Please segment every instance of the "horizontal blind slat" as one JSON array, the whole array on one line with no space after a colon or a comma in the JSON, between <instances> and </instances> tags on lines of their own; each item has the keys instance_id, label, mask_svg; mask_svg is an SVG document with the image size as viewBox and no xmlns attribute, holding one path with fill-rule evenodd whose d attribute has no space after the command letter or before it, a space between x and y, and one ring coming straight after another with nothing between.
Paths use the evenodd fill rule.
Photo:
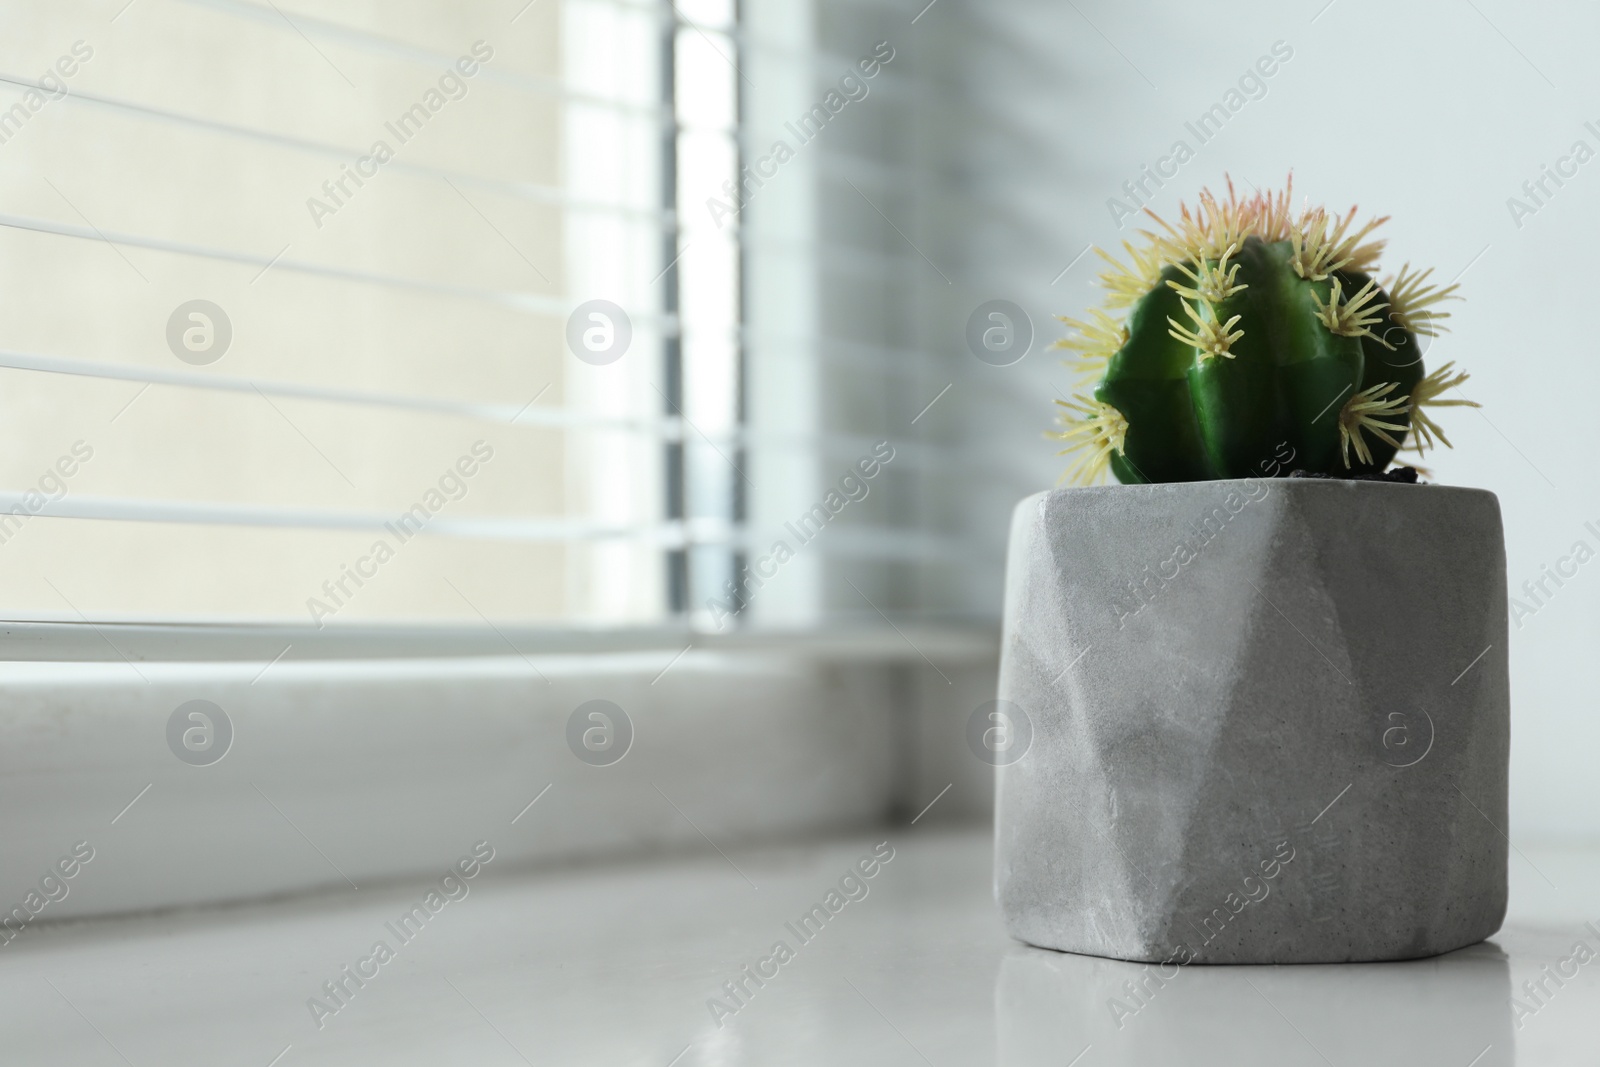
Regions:
<instances>
[{"instance_id":1,"label":"horizontal blind slat","mask_svg":"<svg viewBox=\"0 0 1600 1067\"><path fill-rule=\"evenodd\" d=\"M0 350L0 368L6 368L208 390L245 393L256 392L282 397L417 411L506 424L560 428L602 429L676 437L682 433L675 425L611 418L558 408L507 404L491 404L340 389L276 381L215 375L194 371L173 370Z\"/></svg>"},{"instance_id":2,"label":"horizontal blind slat","mask_svg":"<svg viewBox=\"0 0 1600 1067\"><path fill-rule=\"evenodd\" d=\"M562 317L568 312L567 303L561 299L519 292L478 289L319 264L281 257L187 244L156 237L101 230L95 227L0 213L0 226L87 240L94 240L183 256L210 259L261 268L263 274L269 269L311 274L334 279L431 293L487 302L529 313Z\"/></svg>"},{"instance_id":3,"label":"horizontal blind slat","mask_svg":"<svg viewBox=\"0 0 1600 1067\"><path fill-rule=\"evenodd\" d=\"M383 57L432 66L447 67L456 61L457 55L427 49L365 30L298 12L286 16L280 9L281 5L266 6L237 0L181 0L187 4L251 20L285 33L298 32L309 38L338 43L347 47ZM557 81L486 67L476 76L514 88L643 113L666 116L668 112L662 107L641 107L610 97L572 92ZM657 16L660 9L654 6L618 4L619 9L635 11L642 15Z\"/></svg>"},{"instance_id":4,"label":"horizontal blind slat","mask_svg":"<svg viewBox=\"0 0 1600 1067\"><path fill-rule=\"evenodd\" d=\"M690 529L680 522L637 524L596 522L572 518L434 515L413 518L408 524L400 525L401 515L111 497L72 494L31 506L28 497L39 494L0 489L0 537L8 538L32 518L99 520L191 525L394 532L476 540L543 542L620 540L642 540L677 548L692 538ZM691 532L695 543L726 542L729 537L728 528L704 524Z\"/></svg>"},{"instance_id":5,"label":"horizontal blind slat","mask_svg":"<svg viewBox=\"0 0 1600 1067\"><path fill-rule=\"evenodd\" d=\"M217 134L346 162L366 155L367 148L355 148L207 118L73 88L62 98L64 102L95 106L132 116L174 124L208 134ZM675 225L673 213L569 195L561 189L532 182L510 181L471 171L436 167L396 157L385 164L385 170L457 182L569 210L651 221L666 229ZM54 95L54 90L36 80L0 71L0 83ZM604 100L573 96L586 102L603 107Z\"/></svg>"}]
</instances>

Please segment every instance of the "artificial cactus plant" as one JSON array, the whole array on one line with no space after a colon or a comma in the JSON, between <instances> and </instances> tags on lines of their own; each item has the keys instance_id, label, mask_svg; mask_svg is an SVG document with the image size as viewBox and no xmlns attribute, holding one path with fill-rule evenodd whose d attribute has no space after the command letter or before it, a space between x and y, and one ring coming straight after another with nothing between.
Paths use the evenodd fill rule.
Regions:
<instances>
[{"instance_id":1,"label":"artificial cactus plant","mask_svg":"<svg viewBox=\"0 0 1600 1067\"><path fill-rule=\"evenodd\" d=\"M1141 232L1142 243L1124 242L1129 264L1097 249L1110 266L1099 277L1108 294L1103 309L1090 310L1088 322L1062 317L1076 333L1057 345L1074 353L1068 363L1097 385L1062 404L1064 429L1050 435L1068 443L1062 454L1082 452L1067 477L1084 485L1098 480L1108 468L1124 484L1258 476L1286 442L1294 452L1293 467L1320 474L1351 475L1382 472L1404 446L1420 452L1447 439L1427 411L1433 407L1478 405L1449 393L1467 378L1448 363L1425 375L1419 338L1436 336L1448 314L1437 307L1459 288L1429 284L1431 271L1413 272L1407 264L1393 279L1375 280L1384 242L1371 236L1387 217L1356 226L1356 208L1337 216L1320 207L1291 210L1292 180L1281 192L1239 199L1230 181L1226 199L1202 191L1196 208L1182 207L1175 227L1148 212L1160 230Z\"/></svg>"}]
</instances>

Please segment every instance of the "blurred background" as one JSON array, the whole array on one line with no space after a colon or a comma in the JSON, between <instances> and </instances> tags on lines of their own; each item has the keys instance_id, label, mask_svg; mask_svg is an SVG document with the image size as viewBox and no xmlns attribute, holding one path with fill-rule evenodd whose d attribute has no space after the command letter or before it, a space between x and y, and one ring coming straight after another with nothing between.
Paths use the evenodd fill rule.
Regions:
<instances>
[{"instance_id":1,"label":"blurred background","mask_svg":"<svg viewBox=\"0 0 1600 1067\"><path fill-rule=\"evenodd\" d=\"M1387 263L1433 266L1466 297L1427 360L1458 360L1482 411L1455 410L1437 479L1494 490L1503 502L1513 592L1600 528L1593 467L1595 363L1586 356L1583 235L1600 224L1600 86L1586 52L1600 15L1578 4L1538 12L1498 0L1382 6L1371 0L1144 6L1106 2L777 0L320 0L88 0L0 4L0 505L0 604L13 622L359 631L369 653L398 656L415 633L481 632L522 654L595 648L731 650L850 659L854 676L798 667L796 717L884 707L893 746L872 810L912 813L945 782L961 781L941 817L983 818L987 773L960 746L965 718L992 688L1006 525L1018 498L1053 484L1063 465L1042 435L1073 382L1049 347L1095 297L1093 245L1116 247L1143 206L1168 215L1203 187L1294 188L1312 202L1391 215ZM1596 563L1513 624L1513 836L1569 840L1600 837L1588 766L1600 740L1590 672L1600 580ZM995 300L1018 312L999 354L968 343ZM734 690L708 667L682 700L714 705ZM763 699L739 690L743 727L760 732Z\"/></svg>"}]
</instances>

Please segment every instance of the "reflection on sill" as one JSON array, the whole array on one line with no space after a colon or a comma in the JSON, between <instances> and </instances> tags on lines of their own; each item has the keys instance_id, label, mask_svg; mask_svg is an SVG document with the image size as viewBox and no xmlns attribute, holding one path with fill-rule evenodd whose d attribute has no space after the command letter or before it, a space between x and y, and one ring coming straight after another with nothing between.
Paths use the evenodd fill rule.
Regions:
<instances>
[{"instance_id":1,"label":"reflection on sill","mask_svg":"<svg viewBox=\"0 0 1600 1067\"><path fill-rule=\"evenodd\" d=\"M996 982L998 1062L1009 1064L1066 1063L1087 1046L1116 1051L1116 1062L1155 1063L1181 1048L1188 1063L1325 1062L1383 1067L1435 1062L1488 1067L1509 1067L1514 1061L1509 958L1492 940L1439 957L1405 962L1267 967L1195 966L1166 968L1013 945L1004 956Z\"/></svg>"}]
</instances>

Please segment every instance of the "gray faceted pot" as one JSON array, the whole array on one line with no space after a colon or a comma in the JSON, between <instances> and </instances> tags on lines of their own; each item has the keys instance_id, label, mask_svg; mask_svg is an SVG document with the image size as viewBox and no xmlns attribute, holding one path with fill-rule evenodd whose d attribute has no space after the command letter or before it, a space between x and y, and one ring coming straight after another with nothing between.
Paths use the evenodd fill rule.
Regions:
<instances>
[{"instance_id":1,"label":"gray faceted pot","mask_svg":"<svg viewBox=\"0 0 1600 1067\"><path fill-rule=\"evenodd\" d=\"M1480 941L1499 929L1506 906L1509 709L1505 561L1498 501L1486 490L1320 479L1246 480L1063 489L1028 497L1015 510L1009 550L998 709L1031 744L999 761L995 890L1011 936L1040 947L1160 964L1379 961L1435 955Z\"/></svg>"}]
</instances>

